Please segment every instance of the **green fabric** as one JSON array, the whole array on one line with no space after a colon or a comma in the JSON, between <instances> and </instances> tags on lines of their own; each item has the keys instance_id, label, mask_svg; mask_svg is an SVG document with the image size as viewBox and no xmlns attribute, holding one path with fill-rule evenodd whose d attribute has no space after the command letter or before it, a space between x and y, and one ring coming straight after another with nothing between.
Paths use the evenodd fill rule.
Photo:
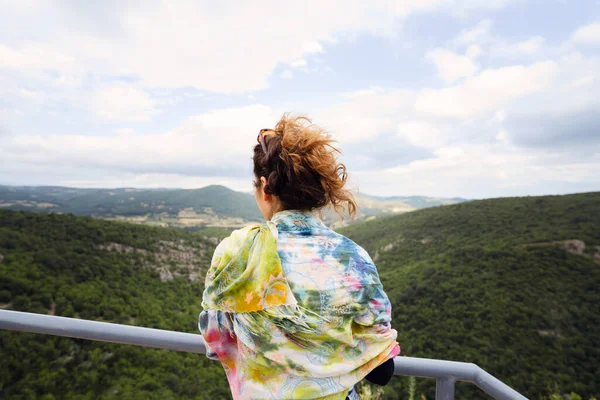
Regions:
<instances>
[{"instance_id":1,"label":"green fabric","mask_svg":"<svg viewBox=\"0 0 600 400\"><path fill-rule=\"evenodd\" d=\"M252 225L235 232L221 243L215 252L211 267L207 273L202 306L206 309L214 309L234 313L253 312L281 305L296 305L296 301L286 279L283 274L282 264L277 251L275 228L266 223L259 225Z\"/></svg>"}]
</instances>

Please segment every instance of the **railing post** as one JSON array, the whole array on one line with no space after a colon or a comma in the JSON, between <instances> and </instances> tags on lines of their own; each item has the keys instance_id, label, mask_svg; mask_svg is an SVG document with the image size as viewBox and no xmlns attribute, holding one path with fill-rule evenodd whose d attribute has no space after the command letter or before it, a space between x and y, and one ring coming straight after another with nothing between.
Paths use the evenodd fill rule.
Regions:
<instances>
[{"instance_id":1,"label":"railing post","mask_svg":"<svg viewBox=\"0 0 600 400\"><path fill-rule=\"evenodd\" d=\"M440 378L436 379L436 400L454 400L455 379L450 377Z\"/></svg>"}]
</instances>

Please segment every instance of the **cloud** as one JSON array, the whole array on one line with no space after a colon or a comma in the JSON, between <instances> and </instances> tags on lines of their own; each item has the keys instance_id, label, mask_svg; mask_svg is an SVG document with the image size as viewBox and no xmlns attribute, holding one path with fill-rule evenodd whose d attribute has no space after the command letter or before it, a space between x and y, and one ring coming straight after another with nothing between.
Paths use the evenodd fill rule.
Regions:
<instances>
[{"instance_id":1,"label":"cloud","mask_svg":"<svg viewBox=\"0 0 600 400\"><path fill-rule=\"evenodd\" d=\"M323 108L319 107L312 112L315 121L323 125L344 146L348 144L364 141L382 134L396 134L398 118L412 114L415 98L415 92L411 90L399 89L386 90L376 87L343 94L344 101Z\"/></svg>"},{"instance_id":2,"label":"cloud","mask_svg":"<svg viewBox=\"0 0 600 400\"><path fill-rule=\"evenodd\" d=\"M407 194L482 197L481 190L485 187L485 196L534 195L598 190L600 165L600 119L599 80L595 78L600 70L600 59L578 53L567 53L558 56L556 60L484 70L460 84L441 89L416 91L396 89L373 88L347 93L343 102L327 110L336 112L322 117L336 120L336 135L349 138L343 149L351 152L349 165L362 167L350 170L355 181L360 183L361 191L388 195ZM388 154L370 154L370 146L380 146L380 139L383 146L394 150ZM396 142L388 134L383 141L376 132L396 132ZM355 153L365 154L359 161ZM361 166L369 162L371 167Z\"/></svg>"},{"instance_id":3,"label":"cloud","mask_svg":"<svg viewBox=\"0 0 600 400\"><path fill-rule=\"evenodd\" d=\"M286 79L292 79L294 75L293 76L293 72L290 70L286 70L281 74L281 78Z\"/></svg>"},{"instance_id":4,"label":"cloud","mask_svg":"<svg viewBox=\"0 0 600 400\"><path fill-rule=\"evenodd\" d=\"M471 146L449 147L437 149L433 157L414 161L402 166L376 171L360 172L354 175L361 183L361 191L368 193L384 187L382 195L405 194L416 194L451 197L459 196L471 198L481 198L481 187L487 187L486 197L500 197L523 194L540 195L556 193L565 193L586 190L597 190L600 170L600 156L590 157L585 160L575 161L570 157L545 150L535 152L530 149L521 149L504 143ZM393 186L385 183L394 182Z\"/></svg>"},{"instance_id":5,"label":"cloud","mask_svg":"<svg viewBox=\"0 0 600 400\"><path fill-rule=\"evenodd\" d=\"M18 70L22 71L50 69L68 71L72 70L77 67L77 62L74 57L66 55L46 44L35 44L29 43L19 48L13 48L6 45L0 44L0 69L5 69Z\"/></svg>"},{"instance_id":6,"label":"cloud","mask_svg":"<svg viewBox=\"0 0 600 400\"><path fill-rule=\"evenodd\" d=\"M312 42L307 42L303 43L302 47L303 51L307 54L319 53L323 53L324 51L323 46L318 42L314 41Z\"/></svg>"},{"instance_id":7,"label":"cloud","mask_svg":"<svg viewBox=\"0 0 600 400\"><path fill-rule=\"evenodd\" d=\"M427 121L411 120L409 121L403 121L398 124L397 127L398 136L402 137L410 144L418 147L427 148L437 148L441 145L442 137L440 133L440 128L433 123Z\"/></svg>"},{"instance_id":8,"label":"cloud","mask_svg":"<svg viewBox=\"0 0 600 400\"><path fill-rule=\"evenodd\" d=\"M195 187L218 182L248 191L250 187L250 156L257 129L273 125L284 109L304 111L339 140L345 161L364 192L380 194L416 194L475 197L598 189L600 117L600 59L589 50L596 41L594 24L583 27L557 44L555 35L537 36L538 32L516 30L504 25L495 32L490 11L522 0L418 0L373 2L330 0L293 4L264 0L252 4L240 2L233 11L219 3L152 1L105 2L100 6L76 3L32 1L0 4L0 157L8 166L0 172L0 182L102 186ZM406 19L418 13L423 22L432 24L459 16L448 24L412 38ZM361 64L346 62L348 53L362 54L374 69L360 72ZM435 69L423 67L423 54ZM510 9L497 23L508 20ZM510 29L510 39L500 35ZM336 74L324 75L335 66Z\"/></svg>"},{"instance_id":9,"label":"cloud","mask_svg":"<svg viewBox=\"0 0 600 400\"><path fill-rule=\"evenodd\" d=\"M11 134L9 129L6 127L0 124L0 137L5 136L7 136ZM4 116L5 113L9 113L3 109L0 109L0 116Z\"/></svg>"},{"instance_id":10,"label":"cloud","mask_svg":"<svg viewBox=\"0 0 600 400\"><path fill-rule=\"evenodd\" d=\"M467 48L466 55L467 57L471 59L475 59L481 55L482 54L482 50L480 46L476 45L471 45Z\"/></svg>"},{"instance_id":11,"label":"cloud","mask_svg":"<svg viewBox=\"0 0 600 400\"><path fill-rule=\"evenodd\" d=\"M516 118L509 120L506 125L508 130L512 133L511 137L515 144L523 146L550 149L561 149L566 152L570 152L578 157L587 154L593 154L600 146L600 116L597 108L591 108L583 112L568 112L561 115L541 115Z\"/></svg>"},{"instance_id":12,"label":"cloud","mask_svg":"<svg viewBox=\"0 0 600 400\"><path fill-rule=\"evenodd\" d=\"M508 6L512 3L517 3L521 0L452 0L447 2L452 8L455 13L460 16L465 17L471 12L475 10L495 10L504 8Z\"/></svg>"},{"instance_id":13,"label":"cloud","mask_svg":"<svg viewBox=\"0 0 600 400\"><path fill-rule=\"evenodd\" d=\"M462 56L448 50L438 48L427 53L427 58L433 61L437 68L440 76L448 83L452 83L461 78L471 76L478 70L478 66L474 63L472 59L466 56ZM472 49L471 53L474 57L477 52L477 49Z\"/></svg>"},{"instance_id":14,"label":"cloud","mask_svg":"<svg viewBox=\"0 0 600 400\"><path fill-rule=\"evenodd\" d=\"M485 53L493 58L505 58L522 60L524 55L530 57L542 54L546 41L544 37L538 35L525 38L521 40L507 40L492 34L493 23L489 18L481 21L472 28L463 30L453 39L448 44L450 48L457 49L467 48L467 56L473 59L483 54L482 47L486 49Z\"/></svg>"},{"instance_id":15,"label":"cloud","mask_svg":"<svg viewBox=\"0 0 600 400\"><path fill-rule=\"evenodd\" d=\"M193 87L221 93L242 93L268 88L270 76L279 64L291 64L308 56L326 52L326 43L334 43L341 37L362 34L392 37L400 30L400 21L415 13L449 11L459 7L471 10L507 5L506 1L484 2L476 1L458 2L450 0L383 0L372 4L356 0L313 1L289 4L271 0L236 4L234 13L225 8L202 2L174 2L159 0L152 2L115 2L99 7L68 2L51 3L33 0L30 7L6 6L0 23L7 26L7 42L0 47L0 64L15 69L51 70L54 75L73 75L73 71L92 72L97 75L135 77L146 87ZM12 33L18 28L15 18L20 25L36 26L35 31L27 43Z\"/></svg>"},{"instance_id":16,"label":"cloud","mask_svg":"<svg viewBox=\"0 0 600 400\"><path fill-rule=\"evenodd\" d=\"M130 86L116 85L96 90L92 95L90 105L93 111L101 118L110 121L131 121L135 122L151 120L152 116L159 112L156 106L157 103L144 91Z\"/></svg>"},{"instance_id":17,"label":"cloud","mask_svg":"<svg viewBox=\"0 0 600 400\"><path fill-rule=\"evenodd\" d=\"M343 161L348 167L350 171L375 171L400 165L406 164L412 161L429 157L431 156L431 152L427 149L416 146L394 134L385 133L361 141L348 144L343 149Z\"/></svg>"},{"instance_id":18,"label":"cloud","mask_svg":"<svg viewBox=\"0 0 600 400\"><path fill-rule=\"evenodd\" d=\"M493 23L489 18L484 20L480 21L477 25L470 29L466 29L462 30L458 36L454 40L454 45L466 45L483 42L490 38L490 33Z\"/></svg>"},{"instance_id":19,"label":"cloud","mask_svg":"<svg viewBox=\"0 0 600 400\"><path fill-rule=\"evenodd\" d=\"M119 128L114 130L114 133L121 136L129 136L134 134L134 129L130 128Z\"/></svg>"},{"instance_id":20,"label":"cloud","mask_svg":"<svg viewBox=\"0 0 600 400\"><path fill-rule=\"evenodd\" d=\"M0 120L4 123L12 120L19 119L25 116L25 113L21 110L17 108L0 108ZM6 127L1 127L0 125L0 129L5 135L10 130Z\"/></svg>"},{"instance_id":21,"label":"cloud","mask_svg":"<svg viewBox=\"0 0 600 400\"><path fill-rule=\"evenodd\" d=\"M362 89L351 92L345 93L342 95L346 98L351 99L367 96L385 92L385 90L381 87L376 86L368 89Z\"/></svg>"},{"instance_id":22,"label":"cloud","mask_svg":"<svg viewBox=\"0 0 600 400\"><path fill-rule=\"evenodd\" d=\"M249 162L252 148L256 143L256 133L247 131L248 127L257 127L271 126L277 118L272 109L266 106L257 104L245 107L215 110L191 117L178 127L166 133L138 135L131 131L119 129L117 135L105 136L61 135L52 134L36 135L0 136L0 158L12 165L26 164L54 168L68 168L98 170L109 170L115 173L163 174L167 173L185 176L221 176L238 177L247 175L250 170Z\"/></svg>"},{"instance_id":23,"label":"cloud","mask_svg":"<svg viewBox=\"0 0 600 400\"><path fill-rule=\"evenodd\" d=\"M478 75L467 79L463 84L437 90L433 89L425 89L420 93L415 105L416 111L421 115L451 118L469 118L483 112L495 109L510 101L542 90L550 84L557 71L557 64L551 60L527 66L515 66L484 70Z\"/></svg>"},{"instance_id":24,"label":"cloud","mask_svg":"<svg viewBox=\"0 0 600 400\"><path fill-rule=\"evenodd\" d=\"M586 56L578 52L568 52L558 57L556 61L557 68L552 83L545 89L525 97L514 100L506 109L512 117L531 118L573 115L583 114L590 110L596 110L600 116L600 99L597 94L600 90L600 82L597 78L600 70L600 58L594 55Z\"/></svg>"},{"instance_id":25,"label":"cloud","mask_svg":"<svg viewBox=\"0 0 600 400\"><path fill-rule=\"evenodd\" d=\"M224 185L235 190L248 192L252 190L252 177L208 176L198 176L182 175L174 173L144 173L116 172L110 169L76 169L60 167L54 167L51 171L44 167L27 164L12 165L10 170L0 170L0 181L4 184L21 185L25 182L29 185L45 185L49 182L59 186L97 188L121 188L125 187L152 188L176 188L193 189L215 184Z\"/></svg>"},{"instance_id":26,"label":"cloud","mask_svg":"<svg viewBox=\"0 0 600 400\"><path fill-rule=\"evenodd\" d=\"M582 27L578 29L572 34L571 39L574 42L580 44L600 44L600 22L590 24Z\"/></svg>"},{"instance_id":27,"label":"cloud","mask_svg":"<svg viewBox=\"0 0 600 400\"><path fill-rule=\"evenodd\" d=\"M528 55L532 55L537 53L541 51L545 43L545 39L540 36L534 36L522 41L511 43L499 43L494 50L495 55L500 56L509 56Z\"/></svg>"},{"instance_id":28,"label":"cloud","mask_svg":"<svg viewBox=\"0 0 600 400\"><path fill-rule=\"evenodd\" d=\"M307 65L307 61L304 59L298 59L293 61L292 61L289 65L296 68L300 67L304 67Z\"/></svg>"}]
</instances>

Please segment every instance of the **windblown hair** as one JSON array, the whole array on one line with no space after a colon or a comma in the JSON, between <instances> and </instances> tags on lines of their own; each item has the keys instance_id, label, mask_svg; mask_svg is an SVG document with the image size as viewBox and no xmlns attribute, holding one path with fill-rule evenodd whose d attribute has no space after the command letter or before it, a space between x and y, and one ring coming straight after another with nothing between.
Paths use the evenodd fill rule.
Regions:
<instances>
[{"instance_id":1,"label":"windblown hair","mask_svg":"<svg viewBox=\"0 0 600 400\"><path fill-rule=\"evenodd\" d=\"M311 120L303 116L292 116L285 114L278 122L273 130L263 133L267 153L265 154L260 144L255 146L253 154L255 185L258 189L261 184L260 178L265 176L267 183L264 188L265 193L277 196L285 209L310 210L317 210L330 205L341 216L345 210L353 219L357 211L357 205L350 190L345 188L348 176L345 165L337 162L337 155L341 152L333 146L334 140L322 129L312 124Z\"/></svg>"}]
</instances>

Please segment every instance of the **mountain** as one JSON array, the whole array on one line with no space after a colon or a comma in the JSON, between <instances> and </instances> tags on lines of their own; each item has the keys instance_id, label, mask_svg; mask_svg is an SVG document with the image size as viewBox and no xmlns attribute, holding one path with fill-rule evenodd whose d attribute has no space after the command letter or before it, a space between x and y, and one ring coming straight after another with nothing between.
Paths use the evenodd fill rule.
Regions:
<instances>
[{"instance_id":1,"label":"mountain","mask_svg":"<svg viewBox=\"0 0 600 400\"><path fill-rule=\"evenodd\" d=\"M372 196L365 194L358 194L355 198L359 208L359 214L355 221L347 218L342 221L333 213L329 211L325 213L325 221L331 226L338 228L343 226L352 225L366 220L370 220L387 216L400 214L413 211L424 208L436 207L464 202L469 200L458 198L435 198L420 196L413 196L403 197L399 196L385 197Z\"/></svg>"},{"instance_id":2,"label":"mountain","mask_svg":"<svg viewBox=\"0 0 600 400\"><path fill-rule=\"evenodd\" d=\"M419 196L391 196L385 197L364 194L360 196L366 200L373 200L377 202L397 203L401 203L411 207L414 209L419 209L445 205L449 205L469 201L468 199L460 198L443 198Z\"/></svg>"},{"instance_id":3,"label":"mountain","mask_svg":"<svg viewBox=\"0 0 600 400\"><path fill-rule=\"evenodd\" d=\"M261 221L262 217L257 207L252 194L234 191L223 186L212 185L199 189L138 189L132 188L110 189L87 189L44 186L36 187L0 186L0 209L22 210L42 212L67 213L120 221L167 227L174 227L194 230L208 226L217 227L240 227L250 221ZM365 195L359 195L356 199L361 209L355 222L346 217L343 222L332 210L326 210L323 215L325 222L334 227L359 222L365 219L411 211L420 208L455 203L461 200L418 197L399 197L381 198Z\"/></svg>"},{"instance_id":4,"label":"mountain","mask_svg":"<svg viewBox=\"0 0 600 400\"><path fill-rule=\"evenodd\" d=\"M132 188L110 189L88 189L57 187L26 187L0 186L0 207L8 209L66 213L104 218L112 218L153 225L169 226L176 223L182 226L241 226L246 221L258 220L261 216L251 195L234 191L223 186L212 185L199 189L138 189Z\"/></svg>"},{"instance_id":5,"label":"mountain","mask_svg":"<svg viewBox=\"0 0 600 400\"><path fill-rule=\"evenodd\" d=\"M474 362L533 400L541 397L558 384L562 391L578 393L587 397L600 394L600 192L575 195L498 199L468 202L379 218L339 229L371 253L393 306L393 325L398 331L403 355ZM2 308L100 320L197 333L196 320L200 307L203 277L216 244L227 232L219 230L188 232L63 215L0 210L0 304ZM121 399L229 398L222 368L202 356L80 340L0 331L0 398ZM397 398L406 394L407 378L395 377L386 389L386 398ZM432 380L417 379L417 397L434 398L435 384ZM472 385L458 384L456 398L487 399Z\"/></svg>"},{"instance_id":6,"label":"mountain","mask_svg":"<svg viewBox=\"0 0 600 400\"><path fill-rule=\"evenodd\" d=\"M393 323L398 331L402 355L474 362L530 398L539 398L557 383L564 391L589 396L600 394L600 230L600 192L575 195L484 200L422 210L345 227L339 231L365 247L374 259L393 307ZM476 390L466 385L458 385L457 398L479 398ZM430 382L420 379L418 389L433 399L434 387ZM400 390L401 380L392 380L392 388ZM385 391L391 396L391 389Z\"/></svg>"}]
</instances>

